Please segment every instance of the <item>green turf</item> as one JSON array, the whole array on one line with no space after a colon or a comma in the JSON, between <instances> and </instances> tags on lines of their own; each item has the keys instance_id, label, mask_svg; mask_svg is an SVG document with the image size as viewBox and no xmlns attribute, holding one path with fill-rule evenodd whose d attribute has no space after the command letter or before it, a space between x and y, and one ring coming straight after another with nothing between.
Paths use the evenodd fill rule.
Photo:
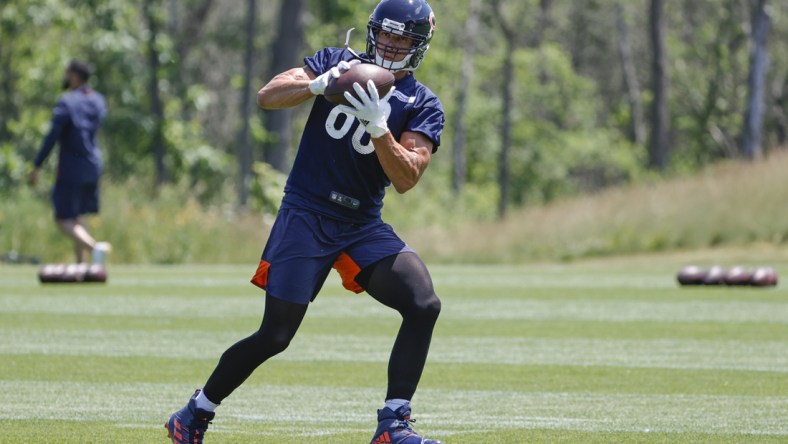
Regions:
<instances>
[{"instance_id":1,"label":"green turf","mask_svg":"<svg viewBox=\"0 0 788 444\"><path fill-rule=\"evenodd\" d=\"M430 267L443 305L430 359L413 406L418 430L448 443L740 443L788 442L788 292L784 289L711 288L679 289L672 280L677 264L668 256L646 261L606 260L564 265ZM161 267L112 267L108 285L38 285L33 267L0 266L0 443L60 442L67 443L166 443L163 424L170 412L182 406L194 388L203 383L225 347L257 328L264 300L248 282L250 267L215 266ZM332 275L288 350L259 369L220 409L208 436L208 443L267 442L367 443L385 390L387 354L398 326L398 317L366 296L346 293ZM786 264L776 264L784 275Z\"/></svg>"}]
</instances>

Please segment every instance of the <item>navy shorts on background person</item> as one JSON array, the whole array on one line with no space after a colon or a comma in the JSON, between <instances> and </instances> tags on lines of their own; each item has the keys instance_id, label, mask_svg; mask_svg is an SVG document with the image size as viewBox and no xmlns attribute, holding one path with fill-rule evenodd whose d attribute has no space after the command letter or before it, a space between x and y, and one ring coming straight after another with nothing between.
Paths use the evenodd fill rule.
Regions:
<instances>
[{"instance_id":1,"label":"navy shorts on background person","mask_svg":"<svg viewBox=\"0 0 788 444\"><path fill-rule=\"evenodd\" d=\"M97 183L74 183L56 182L52 192L52 199L55 212L55 219L62 220L75 219L84 214L98 213L99 209L99 188Z\"/></svg>"},{"instance_id":2,"label":"navy shorts on background person","mask_svg":"<svg viewBox=\"0 0 788 444\"><path fill-rule=\"evenodd\" d=\"M341 221L316 213L300 209L286 208L280 210L270 234L257 270L251 282L276 298L305 305L315 299L332 267L338 270L346 289L359 293L365 290L354 280L361 270L389 256L405 252L414 252L396 234L390 226L379 219L370 222L354 223Z\"/></svg>"}]
</instances>

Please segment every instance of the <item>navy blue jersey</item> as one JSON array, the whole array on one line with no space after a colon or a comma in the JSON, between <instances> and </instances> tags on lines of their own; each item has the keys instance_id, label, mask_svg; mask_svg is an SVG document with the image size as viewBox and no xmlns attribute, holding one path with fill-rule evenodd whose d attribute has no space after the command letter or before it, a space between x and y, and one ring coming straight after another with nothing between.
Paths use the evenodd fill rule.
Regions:
<instances>
[{"instance_id":1,"label":"navy blue jersey","mask_svg":"<svg viewBox=\"0 0 788 444\"><path fill-rule=\"evenodd\" d=\"M355 117L342 113L322 96L317 95L303 133L296 158L287 182L282 207L307 209L342 221L361 222L380 218L385 188L391 183L380 164L369 135ZM444 113L441 103L433 93L410 74L395 82L396 89L389 101L391 108L388 126L395 139L399 140L403 131L420 132L434 143L433 153L438 148L444 124ZM326 48L319 51L312 57L305 58L305 65L319 76L343 60L349 60L353 58L347 50L335 48Z\"/></svg>"},{"instance_id":2,"label":"navy blue jersey","mask_svg":"<svg viewBox=\"0 0 788 444\"><path fill-rule=\"evenodd\" d=\"M96 134L106 114L106 104L102 95L86 86L82 86L63 95L57 103L53 115L51 128L42 145L34 161L35 166L40 167L53 148L56 142L60 142L59 160L56 181L70 183L97 183L101 174L102 156L96 142Z\"/></svg>"}]
</instances>

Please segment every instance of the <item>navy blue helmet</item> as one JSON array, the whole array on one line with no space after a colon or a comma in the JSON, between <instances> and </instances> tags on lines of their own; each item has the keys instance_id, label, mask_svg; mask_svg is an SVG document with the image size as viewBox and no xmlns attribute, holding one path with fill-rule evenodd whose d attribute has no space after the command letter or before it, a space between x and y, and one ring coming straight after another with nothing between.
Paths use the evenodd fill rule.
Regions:
<instances>
[{"instance_id":1,"label":"navy blue helmet","mask_svg":"<svg viewBox=\"0 0 788 444\"><path fill-rule=\"evenodd\" d=\"M427 50L435 28L435 17L431 8L425 0L382 0L371 14L368 24L367 44L366 55L378 65L391 71L414 71L422 61ZM378 42L378 35L382 32L410 38L414 44L408 48L401 48Z\"/></svg>"}]
</instances>

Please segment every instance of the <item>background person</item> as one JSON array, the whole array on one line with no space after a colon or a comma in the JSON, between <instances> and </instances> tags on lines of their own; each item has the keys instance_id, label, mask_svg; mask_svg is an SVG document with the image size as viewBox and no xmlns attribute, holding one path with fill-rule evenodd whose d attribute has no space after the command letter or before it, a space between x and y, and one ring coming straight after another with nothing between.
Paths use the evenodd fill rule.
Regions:
<instances>
[{"instance_id":1,"label":"background person","mask_svg":"<svg viewBox=\"0 0 788 444\"><path fill-rule=\"evenodd\" d=\"M54 110L50 130L44 140L34 161L34 167L29 176L29 181L33 186L37 183L41 166L49 155L57 142L60 147L56 176L52 192L52 200L56 222L60 230L73 240L77 264L85 262L88 253L93 252L94 262L103 262L103 257L109 249L109 244L105 242L96 242L87 229L82 216L86 214L96 214L99 210L99 182L102 170L102 156L96 141L96 135L107 113L105 98L88 85L91 72L89 65L83 61L72 60L66 68L62 85L68 92L59 99Z\"/></svg>"}]
</instances>

